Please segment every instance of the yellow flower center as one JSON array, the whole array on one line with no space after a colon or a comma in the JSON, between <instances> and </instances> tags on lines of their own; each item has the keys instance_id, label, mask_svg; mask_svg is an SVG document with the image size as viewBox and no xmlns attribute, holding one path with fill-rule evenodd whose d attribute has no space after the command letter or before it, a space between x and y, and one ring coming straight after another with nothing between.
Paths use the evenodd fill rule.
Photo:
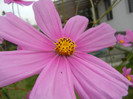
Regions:
<instances>
[{"instance_id":1,"label":"yellow flower center","mask_svg":"<svg viewBox=\"0 0 133 99\"><path fill-rule=\"evenodd\" d=\"M124 43L124 41L122 40L120 40L120 43Z\"/></svg>"},{"instance_id":2,"label":"yellow flower center","mask_svg":"<svg viewBox=\"0 0 133 99\"><path fill-rule=\"evenodd\" d=\"M55 49L58 54L66 56L71 55L75 52L75 46L76 46L75 42L74 42L69 38L67 39L66 37L62 37L64 38L56 39L59 41L54 44L56 44L56 48Z\"/></svg>"},{"instance_id":3,"label":"yellow flower center","mask_svg":"<svg viewBox=\"0 0 133 99\"><path fill-rule=\"evenodd\" d=\"M130 81L132 81L131 77L128 75L127 74L127 79Z\"/></svg>"}]
</instances>

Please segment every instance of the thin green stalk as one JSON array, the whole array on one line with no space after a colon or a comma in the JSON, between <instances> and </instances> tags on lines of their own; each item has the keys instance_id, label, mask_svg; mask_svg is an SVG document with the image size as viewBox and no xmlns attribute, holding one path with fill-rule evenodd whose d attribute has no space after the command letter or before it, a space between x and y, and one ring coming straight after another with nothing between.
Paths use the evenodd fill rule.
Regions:
<instances>
[{"instance_id":1,"label":"thin green stalk","mask_svg":"<svg viewBox=\"0 0 133 99\"><path fill-rule=\"evenodd\" d=\"M13 14L15 14L14 7L14 3L12 3L12 8Z\"/></svg>"},{"instance_id":2,"label":"thin green stalk","mask_svg":"<svg viewBox=\"0 0 133 99\"><path fill-rule=\"evenodd\" d=\"M6 44L7 45L5 40L3 41L4 43L4 50L7 50Z\"/></svg>"},{"instance_id":3,"label":"thin green stalk","mask_svg":"<svg viewBox=\"0 0 133 99\"><path fill-rule=\"evenodd\" d=\"M3 52L5 50L3 48L0 44L0 48Z\"/></svg>"},{"instance_id":4,"label":"thin green stalk","mask_svg":"<svg viewBox=\"0 0 133 99\"><path fill-rule=\"evenodd\" d=\"M94 26L96 21L95 8L92 0L90 0L92 8L93 17L94 21Z\"/></svg>"},{"instance_id":5,"label":"thin green stalk","mask_svg":"<svg viewBox=\"0 0 133 99\"><path fill-rule=\"evenodd\" d=\"M125 63L130 60L133 56L133 54L131 53L129 53L125 61L123 61L115 68L118 69L119 67L119 70L121 73L124 66L124 62Z\"/></svg>"},{"instance_id":6,"label":"thin green stalk","mask_svg":"<svg viewBox=\"0 0 133 99\"><path fill-rule=\"evenodd\" d=\"M7 99L11 99L10 98L7 92L6 88L2 88L2 92L6 97Z\"/></svg>"},{"instance_id":7,"label":"thin green stalk","mask_svg":"<svg viewBox=\"0 0 133 99\"><path fill-rule=\"evenodd\" d=\"M76 7L76 11L75 15L77 15L78 14L78 10L80 2L80 0L78 0L77 6Z\"/></svg>"},{"instance_id":8,"label":"thin green stalk","mask_svg":"<svg viewBox=\"0 0 133 99\"><path fill-rule=\"evenodd\" d=\"M95 24L99 23L100 21L104 16L106 16L116 5L118 5L122 0L119 0L120 1L116 0L112 4L108 9L96 22L95 24L92 25L95 26ZM118 1L118 2L117 1ZM116 3L117 2L117 3Z\"/></svg>"},{"instance_id":9,"label":"thin green stalk","mask_svg":"<svg viewBox=\"0 0 133 99\"><path fill-rule=\"evenodd\" d=\"M121 2L123 0L120 0L116 3L115 4L113 7L113 8Z\"/></svg>"},{"instance_id":10,"label":"thin green stalk","mask_svg":"<svg viewBox=\"0 0 133 99\"><path fill-rule=\"evenodd\" d=\"M64 7L64 0L62 0L62 11L64 22L65 24L66 22L66 20Z\"/></svg>"},{"instance_id":11,"label":"thin green stalk","mask_svg":"<svg viewBox=\"0 0 133 99\"><path fill-rule=\"evenodd\" d=\"M110 59L111 66L113 66L113 60L111 55L111 51L109 49L108 52Z\"/></svg>"},{"instance_id":12,"label":"thin green stalk","mask_svg":"<svg viewBox=\"0 0 133 99\"><path fill-rule=\"evenodd\" d=\"M116 49L123 51L128 53L128 54L125 61L123 61L116 67L116 70L118 66L119 69L119 66L121 71L122 69L124 66L123 67L124 63L125 63L130 60L133 56L133 52L131 51L125 50L127 49L123 49L119 47L117 47L115 46Z\"/></svg>"},{"instance_id":13,"label":"thin green stalk","mask_svg":"<svg viewBox=\"0 0 133 99\"><path fill-rule=\"evenodd\" d=\"M57 8L56 1L54 0L54 4L57 11Z\"/></svg>"},{"instance_id":14,"label":"thin green stalk","mask_svg":"<svg viewBox=\"0 0 133 99\"><path fill-rule=\"evenodd\" d=\"M127 57L126 61L121 62L119 65L120 66L124 66L122 65L133 57L133 56L130 52Z\"/></svg>"},{"instance_id":15,"label":"thin green stalk","mask_svg":"<svg viewBox=\"0 0 133 99\"><path fill-rule=\"evenodd\" d=\"M123 49L119 47L114 46L116 47L115 48L120 50L123 51L128 52L129 53L127 57L126 61L124 61L119 64L119 66L122 66L125 62L129 60L133 57L133 52L131 51L125 50L127 49Z\"/></svg>"},{"instance_id":16,"label":"thin green stalk","mask_svg":"<svg viewBox=\"0 0 133 99\"><path fill-rule=\"evenodd\" d=\"M116 49L123 51L130 53L132 51L129 51L125 49L115 46ZM133 53L132 52L132 54L133 54Z\"/></svg>"},{"instance_id":17,"label":"thin green stalk","mask_svg":"<svg viewBox=\"0 0 133 99\"><path fill-rule=\"evenodd\" d=\"M20 12L19 9L19 5L17 3L17 9L19 17L21 18Z\"/></svg>"}]
</instances>

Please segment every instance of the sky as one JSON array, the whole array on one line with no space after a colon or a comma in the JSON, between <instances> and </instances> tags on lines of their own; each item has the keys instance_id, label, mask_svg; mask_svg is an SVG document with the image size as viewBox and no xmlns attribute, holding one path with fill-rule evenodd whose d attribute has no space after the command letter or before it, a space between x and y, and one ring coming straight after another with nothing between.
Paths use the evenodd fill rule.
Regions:
<instances>
[{"instance_id":1,"label":"sky","mask_svg":"<svg viewBox=\"0 0 133 99\"><path fill-rule=\"evenodd\" d=\"M24 6L18 5L19 7L20 15L23 20L31 24L32 25L36 25L36 21L35 20L33 11L32 6L33 5L28 6ZM0 0L0 15L2 15L2 11L8 12L12 12L12 4L8 4L10 5L4 3L4 0ZM19 16L18 15L17 8L17 4L14 4L14 7L15 15ZM37 0L26 0L29 1L39 1Z\"/></svg>"}]
</instances>

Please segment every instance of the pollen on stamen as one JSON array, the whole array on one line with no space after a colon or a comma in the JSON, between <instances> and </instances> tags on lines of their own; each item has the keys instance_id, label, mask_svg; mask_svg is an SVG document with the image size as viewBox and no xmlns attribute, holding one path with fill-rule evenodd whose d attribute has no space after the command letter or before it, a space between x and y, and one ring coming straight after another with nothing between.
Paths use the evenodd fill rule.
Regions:
<instances>
[{"instance_id":1,"label":"pollen on stamen","mask_svg":"<svg viewBox=\"0 0 133 99\"><path fill-rule=\"evenodd\" d=\"M58 54L66 56L71 55L75 52L75 47L76 45L74 41L73 41L69 38L64 37L56 40L59 41L54 44L56 44L56 48L55 49Z\"/></svg>"},{"instance_id":2,"label":"pollen on stamen","mask_svg":"<svg viewBox=\"0 0 133 99\"><path fill-rule=\"evenodd\" d=\"M122 40L120 40L120 43L124 43L124 41Z\"/></svg>"},{"instance_id":3,"label":"pollen on stamen","mask_svg":"<svg viewBox=\"0 0 133 99\"><path fill-rule=\"evenodd\" d=\"M127 79L130 81L132 81L131 77L128 75L127 74Z\"/></svg>"}]
</instances>

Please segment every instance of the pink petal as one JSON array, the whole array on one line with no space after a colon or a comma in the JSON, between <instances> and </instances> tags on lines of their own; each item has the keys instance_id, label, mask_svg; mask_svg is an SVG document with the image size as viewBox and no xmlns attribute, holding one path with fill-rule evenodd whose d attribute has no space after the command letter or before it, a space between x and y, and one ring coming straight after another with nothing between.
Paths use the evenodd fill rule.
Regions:
<instances>
[{"instance_id":1,"label":"pink petal","mask_svg":"<svg viewBox=\"0 0 133 99\"><path fill-rule=\"evenodd\" d=\"M126 34L127 39L132 42L133 42L133 32L131 30L127 29Z\"/></svg>"},{"instance_id":2,"label":"pink petal","mask_svg":"<svg viewBox=\"0 0 133 99\"><path fill-rule=\"evenodd\" d=\"M35 85L32 90L30 95L30 99L76 99L73 86L72 84L72 80L71 73L69 66L64 56L55 56L49 63L46 68L45 67L39 76L35 84Z\"/></svg>"},{"instance_id":3,"label":"pink petal","mask_svg":"<svg viewBox=\"0 0 133 99\"><path fill-rule=\"evenodd\" d=\"M128 85L131 85L131 83L122 75L112 67L105 63L101 60L91 55L80 53L75 53L75 55L69 58L68 58L71 65L71 69L73 74L75 78L75 82L74 83L76 91L79 95L81 99L122 99L122 96L124 96L128 94ZM86 92L86 95L82 95L82 93L85 94ZM80 90L81 88L81 92Z\"/></svg>"},{"instance_id":4,"label":"pink petal","mask_svg":"<svg viewBox=\"0 0 133 99\"><path fill-rule=\"evenodd\" d=\"M19 47L18 45L17 50L22 50L23 49L20 45Z\"/></svg>"},{"instance_id":5,"label":"pink petal","mask_svg":"<svg viewBox=\"0 0 133 99\"><path fill-rule=\"evenodd\" d=\"M17 45L22 47L23 49L28 50L53 50L55 46L53 42L44 35L34 28L25 22L21 20L17 17L11 13L7 13L6 16L1 16L0 19L0 36L8 41L9 41L16 44Z\"/></svg>"},{"instance_id":6,"label":"pink petal","mask_svg":"<svg viewBox=\"0 0 133 99\"><path fill-rule=\"evenodd\" d=\"M78 16L75 16L69 19L66 24L64 28L64 36L68 38L70 37L71 39L75 41L76 39L80 37L80 36L85 30L88 24L88 19L85 17L77 15Z\"/></svg>"},{"instance_id":7,"label":"pink petal","mask_svg":"<svg viewBox=\"0 0 133 99\"><path fill-rule=\"evenodd\" d=\"M131 71L131 68L130 68L126 70L127 75L130 75Z\"/></svg>"},{"instance_id":8,"label":"pink petal","mask_svg":"<svg viewBox=\"0 0 133 99\"><path fill-rule=\"evenodd\" d=\"M125 36L120 34L116 35L116 37L118 41L120 43L119 41L122 40L124 41Z\"/></svg>"},{"instance_id":9,"label":"pink petal","mask_svg":"<svg viewBox=\"0 0 133 99\"><path fill-rule=\"evenodd\" d=\"M15 0L4 0L4 4L5 3L9 4L13 2Z\"/></svg>"},{"instance_id":10,"label":"pink petal","mask_svg":"<svg viewBox=\"0 0 133 99\"><path fill-rule=\"evenodd\" d=\"M132 46L133 45L129 43L125 43L125 44L122 45L126 47Z\"/></svg>"},{"instance_id":11,"label":"pink petal","mask_svg":"<svg viewBox=\"0 0 133 99\"><path fill-rule=\"evenodd\" d=\"M51 38L56 41L58 39L62 37L62 26L60 18L52 1L53 0L41 0L39 1L34 3L33 7L35 14L35 18L40 29Z\"/></svg>"},{"instance_id":12,"label":"pink petal","mask_svg":"<svg viewBox=\"0 0 133 99\"><path fill-rule=\"evenodd\" d=\"M131 78L133 78L133 75L130 75Z\"/></svg>"},{"instance_id":13,"label":"pink petal","mask_svg":"<svg viewBox=\"0 0 133 99\"><path fill-rule=\"evenodd\" d=\"M0 87L2 87L13 83L21 80L31 76L34 75L38 74L42 70L55 54L52 52L53 53L48 53L47 51L47 53L43 51L44 52L29 51L25 51L22 50L18 51L14 51L0 52L0 76L1 74L0 81Z\"/></svg>"},{"instance_id":14,"label":"pink petal","mask_svg":"<svg viewBox=\"0 0 133 99\"><path fill-rule=\"evenodd\" d=\"M128 74L129 76L131 72L131 68L127 69L125 66L122 70L123 72L123 74L126 78Z\"/></svg>"},{"instance_id":15,"label":"pink petal","mask_svg":"<svg viewBox=\"0 0 133 99\"><path fill-rule=\"evenodd\" d=\"M76 45L76 50L79 51L91 52L95 51L108 47L115 45L116 41L116 39L114 35L115 31L109 24L103 23L102 24L96 27L92 28L88 30L84 33L83 33L79 39L78 38L76 42L75 40L77 47Z\"/></svg>"},{"instance_id":16,"label":"pink petal","mask_svg":"<svg viewBox=\"0 0 133 99\"><path fill-rule=\"evenodd\" d=\"M117 35L116 36L117 42L121 44L126 47L128 47L132 45L133 44L128 43L131 42L125 37L127 36L119 34ZM123 42L122 44L120 41L121 39Z\"/></svg>"},{"instance_id":17,"label":"pink petal","mask_svg":"<svg viewBox=\"0 0 133 99\"><path fill-rule=\"evenodd\" d=\"M127 75L126 70L128 69L125 67L121 70L123 71L123 74L126 78Z\"/></svg>"},{"instance_id":18,"label":"pink petal","mask_svg":"<svg viewBox=\"0 0 133 99\"><path fill-rule=\"evenodd\" d=\"M27 6L32 4L34 2L32 1L13 1L18 4Z\"/></svg>"}]
</instances>

